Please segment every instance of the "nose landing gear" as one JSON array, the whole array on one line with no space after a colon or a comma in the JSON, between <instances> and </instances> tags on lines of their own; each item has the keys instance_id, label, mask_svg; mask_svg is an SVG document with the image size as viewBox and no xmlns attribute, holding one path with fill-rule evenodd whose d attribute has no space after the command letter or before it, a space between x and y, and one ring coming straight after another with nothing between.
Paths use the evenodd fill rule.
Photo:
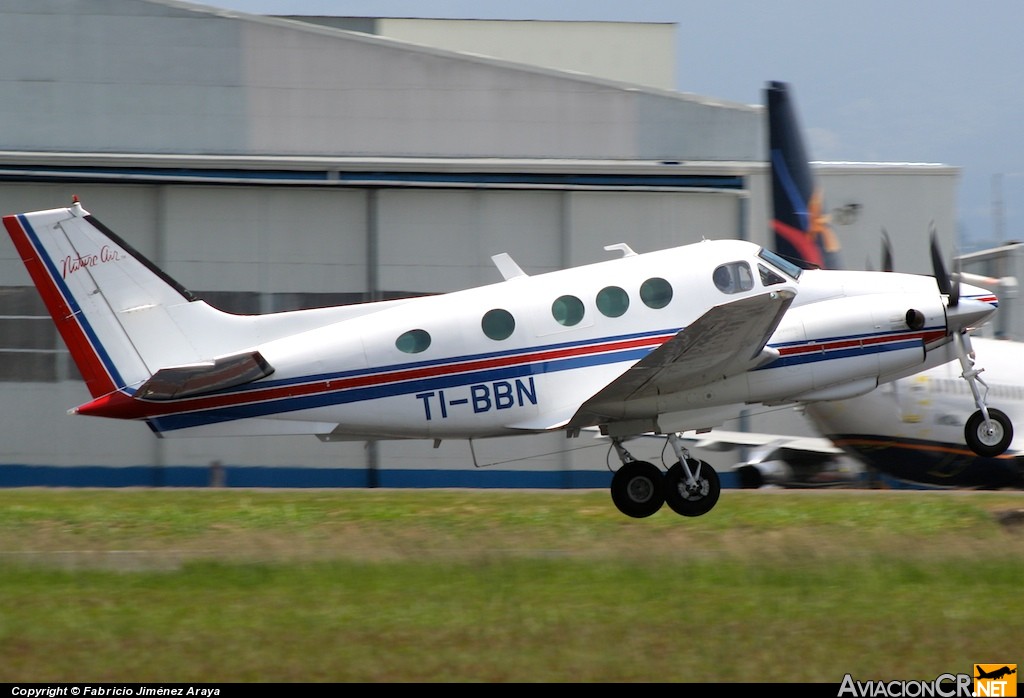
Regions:
<instances>
[{"instance_id":1,"label":"nose landing gear","mask_svg":"<svg viewBox=\"0 0 1024 698\"><path fill-rule=\"evenodd\" d=\"M958 333L953 336L957 346L957 351L962 370L961 376L968 382L978 409L968 420L965 426L965 441L974 453L984 457L996 457L1005 452L1013 439L1013 426L1008 416L1000 410L988 407L978 385L984 386L986 396L989 388L979 375L985 369L976 369L964 335Z\"/></svg>"}]
</instances>

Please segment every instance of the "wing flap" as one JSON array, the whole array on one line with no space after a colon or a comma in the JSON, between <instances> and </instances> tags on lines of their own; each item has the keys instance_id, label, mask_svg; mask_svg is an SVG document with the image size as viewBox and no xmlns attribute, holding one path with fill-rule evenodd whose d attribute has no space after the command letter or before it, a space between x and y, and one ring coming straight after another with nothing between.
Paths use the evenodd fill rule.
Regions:
<instances>
[{"instance_id":1,"label":"wing flap","mask_svg":"<svg viewBox=\"0 0 1024 698\"><path fill-rule=\"evenodd\" d=\"M258 351L244 353L220 358L205 363L165 368L159 370L139 387L135 397L151 400L166 401L192 397L242 385L270 375L275 371Z\"/></svg>"},{"instance_id":2,"label":"wing flap","mask_svg":"<svg viewBox=\"0 0 1024 698\"><path fill-rule=\"evenodd\" d=\"M657 394L675 392L699 387L760 366L778 356L777 352L765 346L796 295L791 290L781 290L741 299L714 307L634 365L584 403L571 422L581 426L594 424L593 416L606 413L605 405L616 404Z\"/></svg>"}]
</instances>

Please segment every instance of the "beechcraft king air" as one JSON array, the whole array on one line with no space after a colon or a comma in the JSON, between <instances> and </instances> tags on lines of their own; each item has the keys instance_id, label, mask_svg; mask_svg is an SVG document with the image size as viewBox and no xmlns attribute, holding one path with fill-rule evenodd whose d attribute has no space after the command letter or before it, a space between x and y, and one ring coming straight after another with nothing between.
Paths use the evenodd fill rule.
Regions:
<instances>
[{"instance_id":1,"label":"beechcraft king air","mask_svg":"<svg viewBox=\"0 0 1024 698\"><path fill-rule=\"evenodd\" d=\"M802 403L861 395L884 383L954 359L970 345L967 333L996 311L996 297L965 285L955 303L934 277L896 273L803 270L753 243L733 240L708 241L640 255L622 243L606 247L614 257L600 263L530 276L505 254L494 257L503 282L441 295L253 316L228 315L195 297L96 219L75 199L69 207L4 216L4 223L89 389L92 400L70 410L77 414L143 422L159 437L286 434L312 434L324 439L467 439L558 431L574 436L591 427L610 437L622 464L611 480L612 501L624 514L638 518L652 515L666 503L679 515L700 516L716 505L721 489L713 467L688 455L678 432L713 428L751 404ZM632 457L622 444L630 437L651 432L665 435L678 460L667 470Z\"/></svg>"}]
</instances>

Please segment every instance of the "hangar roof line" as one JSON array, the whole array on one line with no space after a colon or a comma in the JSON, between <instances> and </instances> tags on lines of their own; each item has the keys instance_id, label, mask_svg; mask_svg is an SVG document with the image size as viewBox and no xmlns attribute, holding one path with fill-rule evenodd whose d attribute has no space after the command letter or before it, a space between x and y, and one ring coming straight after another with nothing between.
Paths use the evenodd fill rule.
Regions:
<instances>
[{"instance_id":1,"label":"hangar roof line","mask_svg":"<svg viewBox=\"0 0 1024 698\"><path fill-rule=\"evenodd\" d=\"M227 10L179 0L142 0L154 4L178 6L186 10L231 18L243 21L283 26L287 25L296 30L318 33L343 31L353 39L397 45L409 50L479 62L485 64L605 85L613 88L661 93L677 98L708 105L745 110L759 109L761 105L751 105L710 96L678 91L672 86L665 87L638 80L614 79L595 72L562 68L533 61L502 57L496 47L489 46L487 51L458 48L460 44L459 35L445 37L446 46L430 43L431 32L411 28L444 25L448 27L493 25L502 27L501 32L512 34L517 27L548 26L566 33L574 28L607 27L614 32L630 27L676 28L676 22L625 22L574 20L538 20L448 19L405 17L352 17L290 14L274 15L251 14L239 11ZM528 40L536 44L539 38L531 35ZM658 70L660 66L645 66L649 70ZM384 31L375 29L382 24Z\"/></svg>"},{"instance_id":2,"label":"hangar roof line","mask_svg":"<svg viewBox=\"0 0 1024 698\"><path fill-rule=\"evenodd\" d=\"M121 182L238 184L367 187L425 187L563 189L729 191L746 197L743 175L750 171L750 163L705 163L425 158L364 158L147 155L89 153L0 152L0 180L64 182Z\"/></svg>"},{"instance_id":3,"label":"hangar roof line","mask_svg":"<svg viewBox=\"0 0 1024 698\"><path fill-rule=\"evenodd\" d=\"M0 181L184 183L370 187L427 187L647 191L683 190L728 193L742 197L749 195L743 178L768 170L765 162L713 162L576 160L476 158L394 158L153 155L90 153L0 152ZM814 167L830 175L858 174L887 175L959 175L958 167L929 163L875 163L815 162Z\"/></svg>"},{"instance_id":4,"label":"hangar roof line","mask_svg":"<svg viewBox=\"0 0 1024 698\"><path fill-rule=\"evenodd\" d=\"M483 56L467 54L292 20L230 12L174 0L10 0L0 7L0 59L7 68L0 78L0 122L15 125L0 132L0 150L19 151L295 156L345 156L716 161L747 161L763 159L762 109Z\"/></svg>"}]
</instances>

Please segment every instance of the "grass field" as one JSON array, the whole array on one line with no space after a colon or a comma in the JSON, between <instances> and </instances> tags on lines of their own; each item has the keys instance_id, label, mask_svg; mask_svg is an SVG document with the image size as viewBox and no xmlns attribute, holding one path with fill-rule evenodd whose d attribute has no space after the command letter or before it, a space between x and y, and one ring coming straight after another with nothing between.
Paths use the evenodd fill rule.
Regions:
<instances>
[{"instance_id":1,"label":"grass field","mask_svg":"<svg viewBox=\"0 0 1024 698\"><path fill-rule=\"evenodd\" d=\"M0 489L0 682L822 682L838 684L847 672L857 680L931 680L943 673L969 673L974 663L1024 663L1022 580L1024 576L1024 493L875 491L725 491L717 508L703 518L683 519L665 509L650 519L632 520L619 514L604 491L382 490L74 490Z\"/></svg>"}]
</instances>

